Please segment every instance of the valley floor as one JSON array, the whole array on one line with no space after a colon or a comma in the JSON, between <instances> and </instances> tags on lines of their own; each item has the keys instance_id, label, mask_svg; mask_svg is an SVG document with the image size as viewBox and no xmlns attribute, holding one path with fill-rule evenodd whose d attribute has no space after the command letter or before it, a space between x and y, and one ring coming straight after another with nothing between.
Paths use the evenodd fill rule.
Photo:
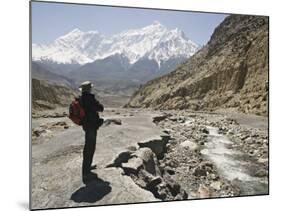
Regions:
<instances>
[{"instance_id":1,"label":"valley floor","mask_svg":"<svg viewBox=\"0 0 281 211\"><path fill-rule=\"evenodd\" d=\"M98 168L91 171L97 176L85 186L82 182L81 177L82 153L84 141L84 133L82 129L71 122L66 116L67 109L61 108L54 111L37 112L33 113L32 124L32 209L55 208L72 206L76 207L81 206L128 203L175 200L202 198L268 194L268 131L267 118L250 115L238 114L194 112L190 111L158 111L139 109L125 109L117 108L108 109L101 115L106 120L104 125L98 130L97 146L94 161Z\"/></svg>"}]
</instances>

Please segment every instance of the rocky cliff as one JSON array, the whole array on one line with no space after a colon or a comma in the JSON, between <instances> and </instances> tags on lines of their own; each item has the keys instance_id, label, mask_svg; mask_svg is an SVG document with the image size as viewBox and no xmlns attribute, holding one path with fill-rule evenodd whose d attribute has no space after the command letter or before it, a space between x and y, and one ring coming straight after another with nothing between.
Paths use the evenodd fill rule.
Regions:
<instances>
[{"instance_id":1,"label":"rocky cliff","mask_svg":"<svg viewBox=\"0 0 281 211\"><path fill-rule=\"evenodd\" d=\"M71 102L77 94L73 89L66 85L57 85L49 83L43 80L33 79L32 80L32 108L35 109L52 109L58 106L65 106L71 103Z\"/></svg>"},{"instance_id":2,"label":"rocky cliff","mask_svg":"<svg viewBox=\"0 0 281 211\"><path fill-rule=\"evenodd\" d=\"M230 15L216 28L209 42L202 49L171 73L151 81L146 84L132 96L131 101L125 106L132 107L150 107L158 109L183 109L204 110L231 109L239 112L252 113L263 115L267 114L267 98L266 83L268 80L268 38L269 34L268 27L269 22L268 17L239 15Z\"/></svg>"}]
</instances>

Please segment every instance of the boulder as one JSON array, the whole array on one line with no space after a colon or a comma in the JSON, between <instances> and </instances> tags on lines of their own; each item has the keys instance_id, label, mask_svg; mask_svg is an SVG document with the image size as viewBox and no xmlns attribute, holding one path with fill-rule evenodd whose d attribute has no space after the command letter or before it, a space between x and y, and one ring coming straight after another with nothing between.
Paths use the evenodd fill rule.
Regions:
<instances>
[{"instance_id":1,"label":"boulder","mask_svg":"<svg viewBox=\"0 0 281 211\"><path fill-rule=\"evenodd\" d=\"M180 145L185 148L189 148L190 150L194 150L198 149L198 145L195 143L191 141L187 140L183 142L180 144Z\"/></svg>"},{"instance_id":2,"label":"boulder","mask_svg":"<svg viewBox=\"0 0 281 211\"><path fill-rule=\"evenodd\" d=\"M159 176L158 176L151 178L151 179L147 184L147 188L150 189L156 186L162 182L163 181L161 177Z\"/></svg>"},{"instance_id":3,"label":"boulder","mask_svg":"<svg viewBox=\"0 0 281 211\"><path fill-rule=\"evenodd\" d=\"M122 125L122 121L119 119L107 119L105 120L104 121L103 126L107 126L112 124L115 125Z\"/></svg>"},{"instance_id":4,"label":"boulder","mask_svg":"<svg viewBox=\"0 0 281 211\"><path fill-rule=\"evenodd\" d=\"M126 174L128 175L132 173L135 174L137 174L140 169L143 165L143 161L142 159L137 157L134 157L130 159L129 158L128 162L124 163L121 164L121 166Z\"/></svg>"},{"instance_id":5,"label":"boulder","mask_svg":"<svg viewBox=\"0 0 281 211\"><path fill-rule=\"evenodd\" d=\"M158 158L163 158L163 155L166 150L166 143L167 145L169 138L170 140L170 136L166 134L167 135L162 135L158 138L147 140L143 141L138 143L138 145L142 148L146 147L151 149L155 154L157 157Z\"/></svg>"},{"instance_id":6,"label":"boulder","mask_svg":"<svg viewBox=\"0 0 281 211\"><path fill-rule=\"evenodd\" d=\"M153 122L156 123L157 123L164 120L170 116L167 114L163 114L165 115L154 116L153 118Z\"/></svg>"},{"instance_id":7,"label":"boulder","mask_svg":"<svg viewBox=\"0 0 281 211\"><path fill-rule=\"evenodd\" d=\"M143 162L143 168L149 173L153 175L161 175L160 170L158 166L158 162L156 157L152 150L150 148L144 147L146 148L141 148L136 151L133 155L142 160Z\"/></svg>"},{"instance_id":8,"label":"boulder","mask_svg":"<svg viewBox=\"0 0 281 211\"><path fill-rule=\"evenodd\" d=\"M127 162L128 162L128 161L132 156L132 151L127 149L119 153L115 159L109 164L105 167L121 167L121 164Z\"/></svg>"}]
</instances>

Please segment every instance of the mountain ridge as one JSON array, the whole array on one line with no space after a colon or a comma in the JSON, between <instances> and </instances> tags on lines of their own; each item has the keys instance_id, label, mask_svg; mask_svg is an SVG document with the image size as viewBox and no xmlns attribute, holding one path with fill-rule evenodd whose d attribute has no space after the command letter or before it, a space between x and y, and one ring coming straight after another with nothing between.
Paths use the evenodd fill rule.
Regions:
<instances>
[{"instance_id":1,"label":"mountain ridge","mask_svg":"<svg viewBox=\"0 0 281 211\"><path fill-rule=\"evenodd\" d=\"M96 31L90 31L84 32L76 28L65 35L61 36L51 43L46 45L33 43L32 46L33 53L32 57L34 61L51 61L64 64L84 64L93 62L99 59L103 59L118 53L123 55L128 58L130 64L133 64L142 58L147 58L155 60L160 68L161 63L172 57L183 56L187 58L192 55L201 47L185 36L184 32L178 29L178 28L170 30L158 22L154 22L153 24L137 29L130 29L107 37ZM166 51L168 47L170 51Z\"/></svg>"},{"instance_id":2,"label":"mountain ridge","mask_svg":"<svg viewBox=\"0 0 281 211\"><path fill-rule=\"evenodd\" d=\"M268 18L264 17L237 15L230 15L216 28L209 42L201 49L173 72L162 77L151 80L135 93L126 107L150 107L158 109L182 109L203 110L232 109L236 111L266 115L267 113L267 97L266 84L268 80Z\"/></svg>"},{"instance_id":3,"label":"mountain ridge","mask_svg":"<svg viewBox=\"0 0 281 211\"><path fill-rule=\"evenodd\" d=\"M73 88L75 88L75 82L72 80L62 75L60 75L56 73L54 73L54 70L50 70L50 67L47 68L44 64L42 64L35 62L33 62L31 63L32 67L31 69L32 73L32 78L40 80L48 81L49 83L58 84L56 85L64 84Z\"/></svg>"}]
</instances>

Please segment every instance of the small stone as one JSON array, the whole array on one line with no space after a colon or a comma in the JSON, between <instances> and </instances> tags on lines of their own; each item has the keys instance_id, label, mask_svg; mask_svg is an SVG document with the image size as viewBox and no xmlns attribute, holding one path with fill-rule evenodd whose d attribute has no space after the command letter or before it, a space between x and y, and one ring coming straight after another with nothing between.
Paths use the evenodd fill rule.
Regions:
<instances>
[{"instance_id":1,"label":"small stone","mask_svg":"<svg viewBox=\"0 0 281 211\"><path fill-rule=\"evenodd\" d=\"M208 174L208 178L212 179L210 180L214 180L218 179L218 176L212 173L210 174Z\"/></svg>"},{"instance_id":2,"label":"small stone","mask_svg":"<svg viewBox=\"0 0 281 211\"><path fill-rule=\"evenodd\" d=\"M256 144L262 144L262 140L256 140Z\"/></svg>"},{"instance_id":3,"label":"small stone","mask_svg":"<svg viewBox=\"0 0 281 211\"><path fill-rule=\"evenodd\" d=\"M257 177L264 177L268 176L268 171L263 169L261 169L259 170L255 173L256 178Z\"/></svg>"},{"instance_id":4,"label":"small stone","mask_svg":"<svg viewBox=\"0 0 281 211\"><path fill-rule=\"evenodd\" d=\"M67 123L63 121L59 121L61 122L57 122L52 125L53 126L67 126Z\"/></svg>"},{"instance_id":5,"label":"small stone","mask_svg":"<svg viewBox=\"0 0 281 211\"><path fill-rule=\"evenodd\" d=\"M169 142L166 146L166 148L168 151L171 150L171 146L172 146Z\"/></svg>"},{"instance_id":6,"label":"small stone","mask_svg":"<svg viewBox=\"0 0 281 211\"><path fill-rule=\"evenodd\" d=\"M182 147L187 147L191 150L195 150L198 149L198 145L194 142L187 140L183 142L180 144Z\"/></svg>"},{"instance_id":7,"label":"small stone","mask_svg":"<svg viewBox=\"0 0 281 211\"><path fill-rule=\"evenodd\" d=\"M133 152L137 150L138 149L138 145L134 145L136 146L129 146L125 149L129 149L128 150Z\"/></svg>"},{"instance_id":8,"label":"small stone","mask_svg":"<svg viewBox=\"0 0 281 211\"><path fill-rule=\"evenodd\" d=\"M217 191L221 189L222 183L219 181L214 181L216 182L212 182L210 186L216 190L217 190Z\"/></svg>"},{"instance_id":9,"label":"small stone","mask_svg":"<svg viewBox=\"0 0 281 211\"><path fill-rule=\"evenodd\" d=\"M171 130L169 129L165 129L161 132L168 134L172 133L171 132Z\"/></svg>"},{"instance_id":10,"label":"small stone","mask_svg":"<svg viewBox=\"0 0 281 211\"><path fill-rule=\"evenodd\" d=\"M200 164L203 166L213 168L213 163L212 163L209 161L205 161Z\"/></svg>"},{"instance_id":11,"label":"small stone","mask_svg":"<svg viewBox=\"0 0 281 211\"><path fill-rule=\"evenodd\" d=\"M199 190L198 188L198 192L199 198L210 198L212 195L210 189L203 185L200 185Z\"/></svg>"},{"instance_id":12,"label":"small stone","mask_svg":"<svg viewBox=\"0 0 281 211\"><path fill-rule=\"evenodd\" d=\"M165 170L168 174L173 175L175 174L175 172L172 168L168 167L166 167Z\"/></svg>"},{"instance_id":13,"label":"small stone","mask_svg":"<svg viewBox=\"0 0 281 211\"><path fill-rule=\"evenodd\" d=\"M212 163L208 161L203 161L205 162L202 162L199 166L194 169L193 175L198 176L206 176L210 173L212 173L213 165Z\"/></svg>"},{"instance_id":14,"label":"small stone","mask_svg":"<svg viewBox=\"0 0 281 211\"><path fill-rule=\"evenodd\" d=\"M194 169L193 175L198 176L207 176L207 171L206 170L199 167L198 167Z\"/></svg>"},{"instance_id":15,"label":"small stone","mask_svg":"<svg viewBox=\"0 0 281 211\"><path fill-rule=\"evenodd\" d=\"M234 131L233 130L229 130L228 133L229 135L233 135L234 133Z\"/></svg>"},{"instance_id":16,"label":"small stone","mask_svg":"<svg viewBox=\"0 0 281 211\"><path fill-rule=\"evenodd\" d=\"M178 118L177 117L177 122L180 123L184 123L185 121L185 117L181 116Z\"/></svg>"},{"instance_id":17,"label":"small stone","mask_svg":"<svg viewBox=\"0 0 281 211\"><path fill-rule=\"evenodd\" d=\"M268 163L268 158L259 158L257 162L262 163Z\"/></svg>"},{"instance_id":18,"label":"small stone","mask_svg":"<svg viewBox=\"0 0 281 211\"><path fill-rule=\"evenodd\" d=\"M173 199L176 200L182 200L182 198L180 194L177 194L175 198Z\"/></svg>"},{"instance_id":19,"label":"small stone","mask_svg":"<svg viewBox=\"0 0 281 211\"><path fill-rule=\"evenodd\" d=\"M120 125L122 124L122 121L119 119L108 119L104 120L104 121L103 125L106 126L111 124Z\"/></svg>"},{"instance_id":20,"label":"small stone","mask_svg":"<svg viewBox=\"0 0 281 211\"><path fill-rule=\"evenodd\" d=\"M170 117L169 120L173 121L177 121L177 117Z\"/></svg>"},{"instance_id":21,"label":"small stone","mask_svg":"<svg viewBox=\"0 0 281 211\"><path fill-rule=\"evenodd\" d=\"M199 141L199 143L201 146L205 145L205 142L203 141Z\"/></svg>"},{"instance_id":22,"label":"small stone","mask_svg":"<svg viewBox=\"0 0 281 211\"><path fill-rule=\"evenodd\" d=\"M254 151L252 150L249 151L250 156L253 156L254 155Z\"/></svg>"},{"instance_id":23,"label":"small stone","mask_svg":"<svg viewBox=\"0 0 281 211\"><path fill-rule=\"evenodd\" d=\"M169 116L167 115L159 115L161 116L157 116L153 117L153 122L156 123L157 123L164 120Z\"/></svg>"},{"instance_id":24,"label":"small stone","mask_svg":"<svg viewBox=\"0 0 281 211\"><path fill-rule=\"evenodd\" d=\"M163 200L167 198L167 193L166 195L165 190L162 190L158 191L158 197Z\"/></svg>"},{"instance_id":25,"label":"small stone","mask_svg":"<svg viewBox=\"0 0 281 211\"><path fill-rule=\"evenodd\" d=\"M252 138L250 137L248 137L244 140L246 144L253 144L254 142Z\"/></svg>"},{"instance_id":26,"label":"small stone","mask_svg":"<svg viewBox=\"0 0 281 211\"><path fill-rule=\"evenodd\" d=\"M205 128L204 127L201 131L206 134L209 134L209 131Z\"/></svg>"},{"instance_id":27,"label":"small stone","mask_svg":"<svg viewBox=\"0 0 281 211\"><path fill-rule=\"evenodd\" d=\"M241 140L243 141L248 138L249 138L249 135L243 135L245 136L241 136Z\"/></svg>"},{"instance_id":28,"label":"small stone","mask_svg":"<svg viewBox=\"0 0 281 211\"><path fill-rule=\"evenodd\" d=\"M41 133L42 132L38 130L34 130L33 132L32 130L33 135L37 137L39 137Z\"/></svg>"}]
</instances>

